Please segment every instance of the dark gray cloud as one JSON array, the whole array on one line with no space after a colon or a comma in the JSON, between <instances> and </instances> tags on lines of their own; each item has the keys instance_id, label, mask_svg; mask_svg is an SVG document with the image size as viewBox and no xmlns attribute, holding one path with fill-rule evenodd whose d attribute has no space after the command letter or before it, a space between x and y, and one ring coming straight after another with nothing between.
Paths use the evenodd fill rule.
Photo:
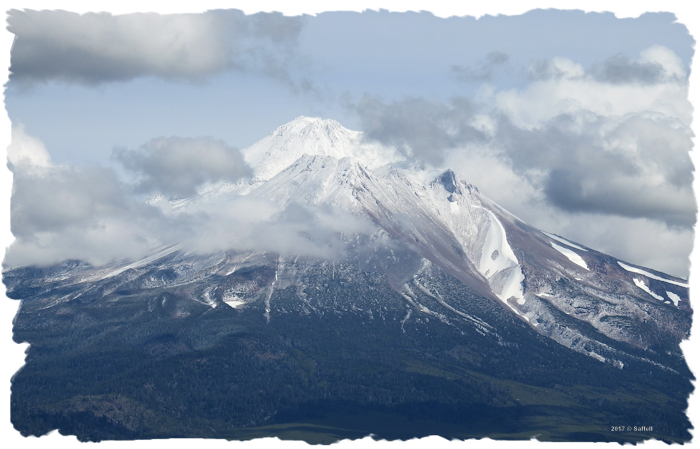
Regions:
<instances>
[{"instance_id":1,"label":"dark gray cloud","mask_svg":"<svg viewBox=\"0 0 700 449\"><path fill-rule=\"evenodd\" d=\"M105 13L87 13L82 15L64 11L52 11L10 10L7 29L15 35L11 54L10 81L24 85L54 80L92 85L114 81L126 81L143 76L156 76L172 79L200 81L209 76L229 69L256 73L274 78L294 86L308 85L309 80L294 81L289 68L296 62L298 38L303 25L303 17L286 17L278 13L261 13L249 16L235 10L211 11L201 14L162 15L151 13L116 15Z\"/></svg>"},{"instance_id":2,"label":"dark gray cloud","mask_svg":"<svg viewBox=\"0 0 700 449\"><path fill-rule=\"evenodd\" d=\"M154 138L138 150L117 149L112 156L128 170L141 176L136 188L140 192L158 192L165 195L184 197L196 194L197 188L206 183L225 181L233 182L251 175L252 170L245 162L241 153L236 149L229 146L223 141L210 138Z\"/></svg>"},{"instance_id":3,"label":"dark gray cloud","mask_svg":"<svg viewBox=\"0 0 700 449\"><path fill-rule=\"evenodd\" d=\"M503 67L508 62L509 58L508 54L496 51L488 54L484 59L475 66L465 66L455 65L451 68L453 76L460 81L469 82L482 82L492 80L497 70Z\"/></svg>"},{"instance_id":4,"label":"dark gray cloud","mask_svg":"<svg viewBox=\"0 0 700 449\"><path fill-rule=\"evenodd\" d=\"M665 72L664 68L661 64L654 62L633 61L628 57L622 54L617 54L605 60L601 63L593 65L589 70L594 79L603 82L615 84L622 84L637 83L647 85L659 83L665 79Z\"/></svg>"},{"instance_id":5,"label":"dark gray cloud","mask_svg":"<svg viewBox=\"0 0 700 449\"><path fill-rule=\"evenodd\" d=\"M411 97L388 103L367 94L356 104L347 105L359 115L365 138L395 147L406 154L438 165L442 160L446 150L471 142L480 142L486 139L485 134L471 124L474 117L475 107L468 99L459 97L453 98L449 104Z\"/></svg>"},{"instance_id":6,"label":"dark gray cloud","mask_svg":"<svg viewBox=\"0 0 700 449\"><path fill-rule=\"evenodd\" d=\"M540 188L548 202L563 211L595 213L661 221L670 226L690 227L695 223L696 205L692 188L693 166L688 153L693 143L685 128L675 127L668 118L640 114L627 117L617 122L600 117L592 121L590 116L584 118L569 114L556 117L539 129L520 129L506 118L500 118L495 145L500 148L515 172L527 177Z\"/></svg>"}]
</instances>

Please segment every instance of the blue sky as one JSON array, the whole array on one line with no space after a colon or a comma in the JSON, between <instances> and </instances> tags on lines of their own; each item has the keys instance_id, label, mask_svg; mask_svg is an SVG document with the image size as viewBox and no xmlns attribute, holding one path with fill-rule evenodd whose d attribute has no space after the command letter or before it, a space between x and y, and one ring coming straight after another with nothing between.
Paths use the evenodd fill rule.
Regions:
<instances>
[{"instance_id":1,"label":"blue sky","mask_svg":"<svg viewBox=\"0 0 700 449\"><path fill-rule=\"evenodd\" d=\"M5 90L5 104L17 141L37 151L32 162L50 169L32 178L15 165L13 228L17 240L6 263L48 263L71 255L72 240L110 214L135 214L132 221L146 220L140 207L124 196L133 173L114 154L144 151L157 138L215 139L233 154L260 139L279 126L301 115L331 118L382 143L397 145L411 156L440 167L449 167L496 201L531 224L631 262L687 277L696 207L692 188L691 135L692 108L687 96L694 40L672 12L639 12L623 19L612 13L521 8L513 15L437 17L429 12L328 12L305 16L251 15L224 9L184 16L79 14L53 11L11 11L9 31L16 37L12 53L13 74ZM51 216L46 202L68 197L76 213ZM114 185L97 197L92 183L98 173ZM111 255L107 235L97 238L94 253ZM420 135L401 134L403 129L425 129ZM440 2L414 9L440 8ZM37 190L40 185L53 192L51 196ZM307 11L322 11L316 3Z\"/></svg>"}]
</instances>

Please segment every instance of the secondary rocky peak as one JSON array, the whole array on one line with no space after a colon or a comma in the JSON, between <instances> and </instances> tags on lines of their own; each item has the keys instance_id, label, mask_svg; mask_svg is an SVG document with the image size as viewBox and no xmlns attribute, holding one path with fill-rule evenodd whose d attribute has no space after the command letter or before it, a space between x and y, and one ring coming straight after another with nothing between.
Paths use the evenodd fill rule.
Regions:
<instances>
[{"instance_id":1,"label":"secondary rocky peak","mask_svg":"<svg viewBox=\"0 0 700 449\"><path fill-rule=\"evenodd\" d=\"M439 176L433 183L440 183L444 187L447 192L452 193L461 193L460 184L454 172L450 169L448 169Z\"/></svg>"}]
</instances>

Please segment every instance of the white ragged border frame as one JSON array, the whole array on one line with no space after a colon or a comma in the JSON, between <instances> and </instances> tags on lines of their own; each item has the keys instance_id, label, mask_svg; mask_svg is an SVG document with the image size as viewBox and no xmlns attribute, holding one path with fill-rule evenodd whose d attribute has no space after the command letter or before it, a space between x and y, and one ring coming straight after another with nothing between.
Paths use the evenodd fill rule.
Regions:
<instances>
[{"instance_id":1,"label":"white ragged border frame","mask_svg":"<svg viewBox=\"0 0 700 449\"><path fill-rule=\"evenodd\" d=\"M151 11L161 13L202 12L209 9L239 9L247 13L280 11L287 15L312 14L328 11L361 11L367 9L385 9L391 11L429 11L438 17L497 15L519 15L536 8L575 9L591 12L613 11L618 18L637 17L646 12L672 12L696 40L700 40L700 9L693 0L493 0L480 2L447 0L295 0L199 0L195 2L169 2L157 0L103 0L99 2L78 0L7 0L3 4L4 11L11 9L62 9L75 12L106 11L116 14ZM2 358L0 380L0 437L3 447L20 448L86 448L85 443L79 443L75 437L64 437L55 432L40 438L24 438L11 426L9 400L11 376L23 365L25 345L18 345L12 342L12 324L19 302L1 298L0 303L0 341L2 345ZM122 442L107 441L99 443L100 447L115 448L135 447L152 448L188 448L195 444L204 448L308 448L305 442L265 439L246 442L232 442L212 440L173 440ZM405 448L462 448L466 445L479 448L508 447L534 447L543 443L531 442L514 443L486 440L462 442L431 437L403 442L376 442L370 438L357 441L342 441L334 446L342 448L388 447ZM0 238L4 248L12 242L9 216L12 181L11 174L2 162L0 169ZM692 371L698 376L700 365L698 361L698 324L694 322L690 340L683 343L682 347ZM690 102L700 105L700 67L696 53L690 79ZM700 437L700 400L696 394L691 396L688 414L695 427L692 432L696 446ZM692 264L690 280L691 304L698 296L700 281L695 262L700 261L696 234L696 244L691 259ZM0 66L9 67L12 36L3 24L3 30L0 34ZM0 146L4 161L9 142L11 125L4 107L0 113ZM657 441L644 442L644 447L666 448L667 444ZM692 125L695 136L700 135L700 125L697 116ZM696 150L690 154L696 167L700 166L700 158ZM3 85L8 81L8 70L2 69L0 80ZM584 443L576 443L575 448L600 447ZM695 185L697 193L699 182L696 175ZM0 286L4 298L4 286Z\"/></svg>"}]
</instances>

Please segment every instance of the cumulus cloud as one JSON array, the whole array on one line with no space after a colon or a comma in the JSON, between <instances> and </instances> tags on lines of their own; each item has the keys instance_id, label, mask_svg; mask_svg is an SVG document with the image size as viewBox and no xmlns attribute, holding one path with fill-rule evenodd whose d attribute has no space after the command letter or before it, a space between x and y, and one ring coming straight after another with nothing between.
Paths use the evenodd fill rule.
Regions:
<instances>
[{"instance_id":1,"label":"cumulus cloud","mask_svg":"<svg viewBox=\"0 0 700 449\"><path fill-rule=\"evenodd\" d=\"M591 67L588 71L569 60L557 58L535 66L536 80L524 89L503 91L494 95L495 108L493 115L498 117L498 131L492 144L520 175L531 179L552 205L564 211L597 213L658 221L670 226L691 227L696 221L696 203L692 188L693 168L689 155L692 145L692 133L689 127L692 111L684 79L685 73L679 58L666 47L655 46L642 51L637 61L617 55Z\"/></svg>"},{"instance_id":2,"label":"cumulus cloud","mask_svg":"<svg viewBox=\"0 0 700 449\"><path fill-rule=\"evenodd\" d=\"M241 153L221 140L206 137L198 138L172 138L155 138L137 150L118 149L113 152L113 157L127 169L139 175L140 179L136 187L138 192L157 192L165 195L185 197L197 194L197 188L206 183L225 181L234 181L251 175L252 170L245 162Z\"/></svg>"},{"instance_id":3,"label":"cumulus cloud","mask_svg":"<svg viewBox=\"0 0 700 449\"><path fill-rule=\"evenodd\" d=\"M201 14L160 15L153 13L114 15L107 13L87 13L82 15L64 11L52 11L10 10L7 29L15 35L11 56L10 81L29 84L54 80L91 85L115 81L126 81L143 76L156 76L172 79L199 81L211 75L227 70L250 71L291 83L290 64L295 60L298 37L303 24L301 17L286 17L278 13L263 13L247 16L236 10L212 11Z\"/></svg>"},{"instance_id":4,"label":"cumulus cloud","mask_svg":"<svg viewBox=\"0 0 700 449\"><path fill-rule=\"evenodd\" d=\"M563 115L536 129L520 129L505 118L499 124L498 140L494 143L502 148L514 171L526 177L534 173L533 182L540 187L548 201L560 209L572 212L596 212L613 215L648 218L676 226L692 226L695 221L696 206L692 186L692 163L688 153L692 145L690 130L659 114L633 114L615 120L600 117Z\"/></svg>"},{"instance_id":5,"label":"cumulus cloud","mask_svg":"<svg viewBox=\"0 0 700 449\"><path fill-rule=\"evenodd\" d=\"M70 167L56 167L48 169L39 174L35 172L27 174L20 172L15 174L14 189L12 200L12 230L14 234L23 237L39 232L59 230L74 224L89 225L96 216L114 215L126 212L124 203L114 172L97 166L81 169Z\"/></svg>"},{"instance_id":6,"label":"cumulus cloud","mask_svg":"<svg viewBox=\"0 0 700 449\"><path fill-rule=\"evenodd\" d=\"M664 83L646 86L628 84L618 85L603 83L590 79L565 79L534 82L522 90L509 90L498 92L495 96L495 106L521 128L536 128L563 114L578 114L584 112L604 117L609 116L623 116L630 113L657 112L675 118L687 125L692 121L692 107L688 101L687 87L678 84Z\"/></svg>"},{"instance_id":7,"label":"cumulus cloud","mask_svg":"<svg viewBox=\"0 0 700 449\"><path fill-rule=\"evenodd\" d=\"M600 81L615 84L640 83L641 84L653 84L657 83L661 80L664 73L663 67L660 64L652 62L641 62L633 61L628 57L621 54L617 54L594 66L591 71L594 78Z\"/></svg>"},{"instance_id":8,"label":"cumulus cloud","mask_svg":"<svg viewBox=\"0 0 700 449\"><path fill-rule=\"evenodd\" d=\"M465 66L455 65L451 68L453 76L459 81L468 82L483 82L492 80L497 70L503 67L508 62L509 58L508 54L496 51L488 54L484 59L474 66Z\"/></svg>"},{"instance_id":9,"label":"cumulus cloud","mask_svg":"<svg viewBox=\"0 0 700 449\"><path fill-rule=\"evenodd\" d=\"M523 89L509 89L497 93L494 100L497 108L509 116L519 127L528 128L538 127L562 114L577 114L583 111L603 117L623 116L632 113L657 112L679 120L688 126L692 120L692 107L688 99L687 75L678 56L670 50L662 46L653 46L641 52L640 57L635 61L621 55L614 56L585 70L582 66L564 58L555 58L533 64L528 72L535 81Z\"/></svg>"},{"instance_id":10,"label":"cumulus cloud","mask_svg":"<svg viewBox=\"0 0 700 449\"><path fill-rule=\"evenodd\" d=\"M688 73L684 67L681 59L671 50L666 47L659 45L655 45L644 50L640 54L640 62L644 63L659 64L663 69L664 75L663 79L671 81L683 82L687 82Z\"/></svg>"},{"instance_id":11,"label":"cumulus cloud","mask_svg":"<svg viewBox=\"0 0 700 449\"><path fill-rule=\"evenodd\" d=\"M469 99L458 97L453 99L449 104L412 97L387 103L376 97L366 94L359 103L348 105L359 115L365 138L396 148L411 157L415 157L436 164L441 164L445 151L470 141L482 141L486 138L484 132L476 123L476 109Z\"/></svg>"}]
</instances>

